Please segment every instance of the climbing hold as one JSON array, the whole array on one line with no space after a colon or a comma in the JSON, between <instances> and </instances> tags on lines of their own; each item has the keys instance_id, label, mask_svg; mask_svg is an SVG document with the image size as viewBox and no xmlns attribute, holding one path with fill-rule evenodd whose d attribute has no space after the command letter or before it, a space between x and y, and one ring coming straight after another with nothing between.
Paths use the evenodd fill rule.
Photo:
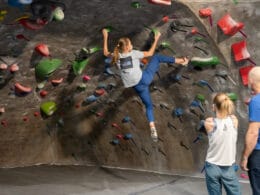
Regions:
<instances>
[{"instance_id":1,"label":"climbing hold","mask_svg":"<svg viewBox=\"0 0 260 195\"><path fill-rule=\"evenodd\" d=\"M47 101L49 102L45 102L40 105L40 108L43 113L48 116L51 116L57 109L56 103L52 101Z\"/></svg>"},{"instance_id":2,"label":"climbing hold","mask_svg":"<svg viewBox=\"0 0 260 195\"><path fill-rule=\"evenodd\" d=\"M23 119L21 119L25 122L29 120L28 116L23 116Z\"/></svg>"},{"instance_id":3,"label":"climbing hold","mask_svg":"<svg viewBox=\"0 0 260 195\"><path fill-rule=\"evenodd\" d=\"M140 2L135 1L131 3L131 7L136 8L141 8L141 6Z\"/></svg>"},{"instance_id":4,"label":"climbing hold","mask_svg":"<svg viewBox=\"0 0 260 195\"><path fill-rule=\"evenodd\" d=\"M7 64L2 64L4 63L0 64L0 70L6 70L8 66Z\"/></svg>"},{"instance_id":5,"label":"climbing hold","mask_svg":"<svg viewBox=\"0 0 260 195\"><path fill-rule=\"evenodd\" d=\"M129 116L126 116L122 119L122 123L127 123L131 121L131 118Z\"/></svg>"},{"instance_id":6,"label":"climbing hold","mask_svg":"<svg viewBox=\"0 0 260 195\"><path fill-rule=\"evenodd\" d=\"M213 11L209 8L203 8L199 10L199 15L202 17L207 17L211 16L212 12Z\"/></svg>"},{"instance_id":7,"label":"climbing hold","mask_svg":"<svg viewBox=\"0 0 260 195\"><path fill-rule=\"evenodd\" d=\"M121 140L125 137L121 134L117 134L116 137L120 140L121 138Z\"/></svg>"},{"instance_id":8,"label":"climbing hold","mask_svg":"<svg viewBox=\"0 0 260 195\"><path fill-rule=\"evenodd\" d=\"M2 126L7 127L7 120L3 119L2 121L1 119L1 124Z\"/></svg>"},{"instance_id":9,"label":"climbing hold","mask_svg":"<svg viewBox=\"0 0 260 195\"><path fill-rule=\"evenodd\" d=\"M55 86L63 82L64 79L62 78L58 79L53 79L52 78L51 83Z\"/></svg>"},{"instance_id":10,"label":"climbing hold","mask_svg":"<svg viewBox=\"0 0 260 195\"><path fill-rule=\"evenodd\" d=\"M231 46L236 63L237 62L251 58L250 57L250 55L247 49L246 44L247 44L246 41L243 40L243 41L232 44L232 46ZM256 65L254 62L253 63Z\"/></svg>"},{"instance_id":11,"label":"climbing hold","mask_svg":"<svg viewBox=\"0 0 260 195\"><path fill-rule=\"evenodd\" d=\"M42 90L41 92L40 90L40 95L41 97L45 97L48 93L46 90Z\"/></svg>"},{"instance_id":12,"label":"climbing hold","mask_svg":"<svg viewBox=\"0 0 260 195\"><path fill-rule=\"evenodd\" d=\"M197 35L196 34L200 35L204 37L205 37L207 36L199 32L197 28L193 27L191 31L192 36L193 35Z\"/></svg>"},{"instance_id":13,"label":"climbing hold","mask_svg":"<svg viewBox=\"0 0 260 195\"><path fill-rule=\"evenodd\" d=\"M189 150L189 147L185 145L183 141L180 141L180 145L186 149L187 150Z\"/></svg>"},{"instance_id":14,"label":"climbing hold","mask_svg":"<svg viewBox=\"0 0 260 195\"><path fill-rule=\"evenodd\" d=\"M46 83L47 82L42 82L38 84L37 85L37 89L43 89Z\"/></svg>"},{"instance_id":15,"label":"climbing hold","mask_svg":"<svg viewBox=\"0 0 260 195\"><path fill-rule=\"evenodd\" d=\"M190 105L192 107L199 107L202 112L204 113L205 112L200 101L196 100L193 100Z\"/></svg>"},{"instance_id":16,"label":"climbing hold","mask_svg":"<svg viewBox=\"0 0 260 195\"><path fill-rule=\"evenodd\" d=\"M44 59L40 61L38 65L37 65L35 69L37 78L41 79L45 79L49 77L52 73L58 69L62 63L63 62L59 59Z\"/></svg>"},{"instance_id":17,"label":"climbing hold","mask_svg":"<svg viewBox=\"0 0 260 195\"><path fill-rule=\"evenodd\" d=\"M90 103L95 102L98 98L98 97L94 95L89 95L91 96L88 96L85 100L86 103Z\"/></svg>"},{"instance_id":18,"label":"climbing hold","mask_svg":"<svg viewBox=\"0 0 260 195\"><path fill-rule=\"evenodd\" d=\"M114 145L119 145L120 143L121 142L117 139L114 139L110 142Z\"/></svg>"},{"instance_id":19,"label":"climbing hold","mask_svg":"<svg viewBox=\"0 0 260 195\"><path fill-rule=\"evenodd\" d=\"M227 96L231 99L229 100L236 101L238 99L237 94L232 92L231 93L227 93Z\"/></svg>"},{"instance_id":20,"label":"climbing hold","mask_svg":"<svg viewBox=\"0 0 260 195\"><path fill-rule=\"evenodd\" d=\"M227 71L225 70L220 70L216 71L216 74L214 75L219 76L225 79L225 80L228 79L235 85L236 85L236 82L231 78L233 77L229 76Z\"/></svg>"},{"instance_id":21,"label":"climbing hold","mask_svg":"<svg viewBox=\"0 0 260 195\"><path fill-rule=\"evenodd\" d=\"M104 95L106 91L102 88L101 89L97 89L95 90L95 94L96 96L100 96Z\"/></svg>"},{"instance_id":22,"label":"climbing hold","mask_svg":"<svg viewBox=\"0 0 260 195\"><path fill-rule=\"evenodd\" d=\"M173 110L173 114L177 117L178 117L181 122L182 122L182 118L181 118L184 112L182 108L177 108Z\"/></svg>"},{"instance_id":23,"label":"climbing hold","mask_svg":"<svg viewBox=\"0 0 260 195\"><path fill-rule=\"evenodd\" d=\"M201 94L197 94L195 98L196 99L200 101L202 103L206 102L205 101L205 96Z\"/></svg>"},{"instance_id":24,"label":"climbing hold","mask_svg":"<svg viewBox=\"0 0 260 195\"><path fill-rule=\"evenodd\" d=\"M199 80L197 84L200 86L207 86L213 93L214 91L214 90L208 82L204 80Z\"/></svg>"},{"instance_id":25,"label":"climbing hold","mask_svg":"<svg viewBox=\"0 0 260 195\"><path fill-rule=\"evenodd\" d=\"M244 24L240 22L236 22L229 14L227 14L224 16L219 20L217 24L221 30L222 30L225 35L227 35L231 36L237 33L238 32L240 32L246 39L246 35L241 31L244 26Z\"/></svg>"},{"instance_id":26,"label":"climbing hold","mask_svg":"<svg viewBox=\"0 0 260 195\"><path fill-rule=\"evenodd\" d=\"M46 23L40 24L36 23L36 22L31 20L28 18L22 18L17 21L26 28L32 30L39 30L43 28L45 24Z\"/></svg>"},{"instance_id":27,"label":"climbing hold","mask_svg":"<svg viewBox=\"0 0 260 195\"><path fill-rule=\"evenodd\" d=\"M16 84L15 82L15 93L18 95L25 95L31 92L32 92L32 88L30 87L24 86L17 82Z\"/></svg>"},{"instance_id":28,"label":"climbing hold","mask_svg":"<svg viewBox=\"0 0 260 195\"><path fill-rule=\"evenodd\" d=\"M88 63L88 59L86 59L79 62L77 61L74 61L72 64L73 71L75 75L79 75L82 74L83 71Z\"/></svg>"},{"instance_id":29,"label":"climbing hold","mask_svg":"<svg viewBox=\"0 0 260 195\"><path fill-rule=\"evenodd\" d=\"M10 72L13 73L19 70L19 66L15 63L14 65L13 63L10 67Z\"/></svg>"},{"instance_id":30,"label":"climbing hold","mask_svg":"<svg viewBox=\"0 0 260 195\"><path fill-rule=\"evenodd\" d=\"M87 81L91 80L90 76L86 75L85 75L82 77L83 81Z\"/></svg>"},{"instance_id":31,"label":"climbing hold","mask_svg":"<svg viewBox=\"0 0 260 195\"><path fill-rule=\"evenodd\" d=\"M169 21L169 16L163 16L162 20L165 24L166 23Z\"/></svg>"},{"instance_id":32,"label":"climbing hold","mask_svg":"<svg viewBox=\"0 0 260 195\"><path fill-rule=\"evenodd\" d=\"M31 41L27 38L22 34L18 34L17 33L16 38L22 40Z\"/></svg>"},{"instance_id":33,"label":"climbing hold","mask_svg":"<svg viewBox=\"0 0 260 195\"><path fill-rule=\"evenodd\" d=\"M50 55L49 50L47 45L43 43L40 43L36 45L35 50L36 51L43 56L49 56Z\"/></svg>"},{"instance_id":34,"label":"climbing hold","mask_svg":"<svg viewBox=\"0 0 260 195\"><path fill-rule=\"evenodd\" d=\"M0 114L5 113L5 108L4 107L0 107Z\"/></svg>"},{"instance_id":35,"label":"climbing hold","mask_svg":"<svg viewBox=\"0 0 260 195\"><path fill-rule=\"evenodd\" d=\"M62 8L60 7L56 7L53 11L52 15L53 13L53 19L57 21L62 21L64 18L64 13Z\"/></svg>"},{"instance_id":36,"label":"climbing hold","mask_svg":"<svg viewBox=\"0 0 260 195\"><path fill-rule=\"evenodd\" d=\"M165 41L164 41L160 44L159 48L166 49L167 49L173 53L174 54L175 54L174 50L170 47L170 43L169 43Z\"/></svg>"},{"instance_id":37,"label":"climbing hold","mask_svg":"<svg viewBox=\"0 0 260 195\"><path fill-rule=\"evenodd\" d=\"M253 65L249 65L247 66L241 67L239 70L243 85L246 86L248 85L248 74L250 70L255 66Z\"/></svg>"},{"instance_id":38,"label":"climbing hold","mask_svg":"<svg viewBox=\"0 0 260 195\"><path fill-rule=\"evenodd\" d=\"M212 10L209 8L204 8L199 10L199 15L202 17L208 17L209 18L210 26L213 26L212 15Z\"/></svg>"},{"instance_id":39,"label":"climbing hold","mask_svg":"<svg viewBox=\"0 0 260 195\"><path fill-rule=\"evenodd\" d=\"M193 139L193 143L195 143L201 140L202 140L203 137L202 134L199 134L195 139L194 141Z\"/></svg>"},{"instance_id":40,"label":"climbing hold","mask_svg":"<svg viewBox=\"0 0 260 195\"><path fill-rule=\"evenodd\" d=\"M37 117L41 114L39 112L35 111L34 114L35 117Z\"/></svg>"},{"instance_id":41,"label":"climbing hold","mask_svg":"<svg viewBox=\"0 0 260 195\"><path fill-rule=\"evenodd\" d=\"M149 3L161 5L171 5L171 0L148 0Z\"/></svg>"},{"instance_id":42,"label":"climbing hold","mask_svg":"<svg viewBox=\"0 0 260 195\"><path fill-rule=\"evenodd\" d=\"M127 140L134 138L132 137L134 136L130 133L126 133L124 136L124 139Z\"/></svg>"},{"instance_id":43,"label":"climbing hold","mask_svg":"<svg viewBox=\"0 0 260 195\"><path fill-rule=\"evenodd\" d=\"M122 130L120 126L118 124L114 123L112 123L112 127L114 127L120 130Z\"/></svg>"},{"instance_id":44,"label":"climbing hold","mask_svg":"<svg viewBox=\"0 0 260 195\"><path fill-rule=\"evenodd\" d=\"M194 67L198 67L202 68L204 67L213 66L219 64L220 62L218 58L219 57L213 56L212 57L206 58L195 57L191 58L190 63L191 61L191 63Z\"/></svg>"},{"instance_id":45,"label":"climbing hold","mask_svg":"<svg viewBox=\"0 0 260 195\"><path fill-rule=\"evenodd\" d=\"M204 54L209 55L208 51L205 51L207 50L200 48L202 47L194 46L194 48L198 49L204 53Z\"/></svg>"},{"instance_id":46,"label":"climbing hold","mask_svg":"<svg viewBox=\"0 0 260 195\"><path fill-rule=\"evenodd\" d=\"M86 89L87 85L84 83L82 83L78 85L77 88L79 91L84 91Z\"/></svg>"}]
</instances>

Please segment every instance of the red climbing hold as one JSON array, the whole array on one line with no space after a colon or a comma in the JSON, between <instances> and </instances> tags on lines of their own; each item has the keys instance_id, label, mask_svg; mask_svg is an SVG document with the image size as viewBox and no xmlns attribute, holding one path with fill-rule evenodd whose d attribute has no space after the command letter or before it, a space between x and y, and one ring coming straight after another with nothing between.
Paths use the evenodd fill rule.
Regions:
<instances>
[{"instance_id":1,"label":"red climbing hold","mask_svg":"<svg viewBox=\"0 0 260 195\"><path fill-rule=\"evenodd\" d=\"M32 30L39 30L43 28L45 24L40 24L27 18L23 18L17 21L26 28Z\"/></svg>"},{"instance_id":2,"label":"red climbing hold","mask_svg":"<svg viewBox=\"0 0 260 195\"><path fill-rule=\"evenodd\" d=\"M34 116L37 117L41 114L40 113L36 111L35 113L34 111Z\"/></svg>"},{"instance_id":3,"label":"red climbing hold","mask_svg":"<svg viewBox=\"0 0 260 195\"><path fill-rule=\"evenodd\" d=\"M229 14L226 14L225 16L221 18L218 22L218 25L225 35L229 35L231 36L235 34L241 30L244 26L244 24L240 22L237 22L234 20L232 18Z\"/></svg>"},{"instance_id":4,"label":"red climbing hold","mask_svg":"<svg viewBox=\"0 0 260 195\"><path fill-rule=\"evenodd\" d=\"M49 56L50 55L48 47L46 44L41 43L37 45L36 44L35 50L41 54L41 55L45 56Z\"/></svg>"},{"instance_id":5,"label":"red climbing hold","mask_svg":"<svg viewBox=\"0 0 260 195\"><path fill-rule=\"evenodd\" d=\"M163 5L171 5L171 0L148 0L149 3Z\"/></svg>"},{"instance_id":6,"label":"red climbing hold","mask_svg":"<svg viewBox=\"0 0 260 195\"><path fill-rule=\"evenodd\" d=\"M169 16L164 16L162 19L163 22L166 23L169 21Z\"/></svg>"},{"instance_id":7,"label":"red climbing hold","mask_svg":"<svg viewBox=\"0 0 260 195\"><path fill-rule=\"evenodd\" d=\"M239 70L243 85L246 86L248 85L248 74L250 70L255 66L253 65L248 65L250 66L245 66L240 68Z\"/></svg>"},{"instance_id":8,"label":"red climbing hold","mask_svg":"<svg viewBox=\"0 0 260 195\"><path fill-rule=\"evenodd\" d=\"M202 17L207 17L211 16L212 12L213 11L209 8L204 8L199 10L199 15Z\"/></svg>"},{"instance_id":9,"label":"red climbing hold","mask_svg":"<svg viewBox=\"0 0 260 195\"><path fill-rule=\"evenodd\" d=\"M41 97L45 97L48 93L46 90L42 90L41 92L40 90L40 95Z\"/></svg>"},{"instance_id":10,"label":"red climbing hold","mask_svg":"<svg viewBox=\"0 0 260 195\"><path fill-rule=\"evenodd\" d=\"M25 122L29 120L28 116L24 116L23 119L24 123Z\"/></svg>"},{"instance_id":11,"label":"red climbing hold","mask_svg":"<svg viewBox=\"0 0 260 195\"><path fill-rule=\"evenodd\" d=\"M6 120L2 120L1 123L2 126L7 127L7 121Z\"/></svg>"},{"instance_id":12,"label":"red climbing hold","mask_svg":"<svg viewBox=\"0 0 260 195\"><path fill-rule=\"evenodd\" d=\"M242 41L237 43L232 44L232 46L231 46L233 51L234 57L236 62L238 62L242 60L249 59L250 57L250 55L247 49L246 45L246 41Z\"/></svg>"}]
</instances>

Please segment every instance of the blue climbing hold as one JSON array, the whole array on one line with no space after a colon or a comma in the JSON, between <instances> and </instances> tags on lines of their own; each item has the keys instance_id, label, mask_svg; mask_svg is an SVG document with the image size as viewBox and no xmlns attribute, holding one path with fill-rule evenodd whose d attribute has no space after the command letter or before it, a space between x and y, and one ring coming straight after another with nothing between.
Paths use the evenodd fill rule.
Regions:
<instances>
[{"instance_id":1,"label":"blue climbing hold","mask_svg":"<svg viewBox=\"0 0 260 195\"><path fill-rule=\"evenodd\" d=\"M127 133L124 135L124 139L127 140L134 138L133 137L131 133Z\"/></svg>"}]
</instances>

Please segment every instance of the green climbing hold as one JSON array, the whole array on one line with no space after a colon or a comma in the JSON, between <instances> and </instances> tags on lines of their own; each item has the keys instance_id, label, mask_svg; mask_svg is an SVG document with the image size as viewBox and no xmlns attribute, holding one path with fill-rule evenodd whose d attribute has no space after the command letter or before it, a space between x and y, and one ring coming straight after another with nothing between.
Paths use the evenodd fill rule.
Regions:
<instances>
[{"instance_id":1,"label":"green climbing hold","mask_svg":"<svg viewBox=\"0 0 260 195\"><path fill-rule=\"evenodd\" d=\"M75 75L79 75L82 74L83 71L88 63L88 59L86 59L79 62L77 61L74 61L72 64L73 71Z\"/></svg>"},{"instance_id":2,"label":"green climbing hold","mask_svg":"<svg viewBox=\"0 0 260 195\"><path fill-rule=\"evenodd\" d=\"M111 32L115 30L115 28L111 26L107 26L103 28L107 30L107 32Z\"/></svg>"},{"instance_id":3,"label":"green climbing hold","mask_svg":"<svg viewBox=\"0 0 260 195\"><path fill-rule=\"evenodd\" d=\"M203 68L203 67L212 66L219 64L220 62L218 58L219 57L214 56L212 57L206 58L194 57L191 59L191 63L194 67L198 67Z\"/></svg>"},{"instance_id":4,"label":"green climbing hold","mask_svg":"<svg viewBox=\"0 0 260 195\"><path fill-rule=\"evenodd\" d=\"M175 54L174 50L170 47L170 43L169 43L165 41L163 41L160 45L160 46L162 49L166 49L170 50L173 54Z\"/></svg>"},{"instance_id":5,"label":"green climbing hold","mask_svg":"<svg viewBox=\"0 0 260 195\"><path fill-rule=\"evenodd\" d=\"M88 51L88 54L92 54L97 52L101 50L102 50L102 48L97 46L96 47L88 48L90 49L82 48L85 49Z\"/></svg>"},{"instance_id":6,"label":"green climbing hold","mask_svg":"<svg viewBox=\"0 0 260 195\"><path fill-rule=\"evenodd\" d=\"M37 65L35 69L36 75L37 78L41 79L45 79L49 77L53 72L59 68L62 63L63 62L59 59L44 59L40 61L38 65Z\"/></svg>"},{"instance_id":7,"label":"green climbing hold","mask_svg":"<svg viewBox=\"0 0 260 195\"><path fill-rule=\"evenodd\" d=\"M131 3L131 7L136 8L141 8L141 4L139 2L135 1Z\"/></svg>"},{"instance_id":8,"label":"green climbing hold","mask_svg":"<svg viewBox=\"0 0 260 195\"><path fill-rule=\"evenodd\" d=\"M52 101L47 101L49 102L45 102L41 104L40 108L43 113L47 116L51 116L57 109L56 103Z\"/></svg>"},{"instance_id":9,"label":"green climbing hold","mask_svg":"<svg viewBox=\"0 0 260 195\"><path fill-rule=\"evenodd\" d=\"M238 98L236 93L230 92L232 93L227 93L227 95L232 101L236 101Z\"/></svg>"},{"instance_id":10,"label":"green climbing hold","mask_svg":"<svg viewBox=\"0 0 260 195\"><path fill-rule=\"evenodd\" d=\"M196 97L196 99L200 101L201 103L205 102L205 96L201 94L197 94Z\"/></svg>"}]
</instances>

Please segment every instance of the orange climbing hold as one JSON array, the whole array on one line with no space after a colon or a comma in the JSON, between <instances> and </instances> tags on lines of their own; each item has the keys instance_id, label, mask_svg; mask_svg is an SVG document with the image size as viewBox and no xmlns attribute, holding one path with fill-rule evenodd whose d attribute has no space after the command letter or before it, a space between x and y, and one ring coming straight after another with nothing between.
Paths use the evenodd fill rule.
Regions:
<instances>
[{"instance_id":1,"label":"orange climbing hold","mask_svg":"<svg viewBox=\"0 0 260 195\"><path fill-rule=\"evenodd\" d=\"M148 0L149 3L163 5L171 5L171 0Z\"/></svg>"},{"instance_id":2,"label":"orange climbing hold","mask_svg":"<svg viewBox=\"0 0 260 195\"><path fill-rule=\"evenodd\" d=\"M62 78L58 79L55 79L51 80L51 82L53 85L57 85L63 82L64 79Z\"/></svg>"},{"instance_id":3,"label":"orange climbing hold","mask_svg":"<svg viewBox=\"0 0 260 195\"><path fill-rule=\"evenodd\" d=\"M231 36L235 34L241 30L244 26L244 24L240 22L237 22L233 19L232 18L229 14L227 14L219 20L217 24L218 24L218 25L225 35L229 35Z\"/></svg>"},{"instance_id":4,"label":"orange climbing hold","mask_svg":"<svg viewBox=\"0 0 260 195\"><path fill-rule=\"evenodd\" d=\"M236 62L238 62L242 60L249 59L250 57L250 55L247 49L246 45L246 41L242 41L237 43L232 44L232 49L234 56Z\"/></svg>"},{"instance_id":5,"label":"orange climbing hold","mask_svg":"<svg viewBox=\"0 0 260 195\"><path fill-rule=\"evenodd\" d=\"M10 72L13 73L19 70L19 66L15 63L14 65L13 63L10 67Z\"/></svg>"},{"instance_id":6,"label":"orange climbing hold","mask_svg":"<svg viewBox=\"0 0 260 195\"><path fill-rule=\"evenodd\" d=\"M35 50L41 54L41 55L45 56L49 56L50 55L49 50L47 45L42 43L38 43L40 44L36 45Z\"/></svg>"},{"instance_id":7,"label":"orange climbing hold","mask_svg":"<svg viewBox=\"0 0 260 195\"><path fill-rule=\"evenodd\" d=\"M24 86L17 82L16 84L15 82L15 91L18 93L29 93L33 90L31 89L33 88Z\"/></svg>"}]
</instances>

